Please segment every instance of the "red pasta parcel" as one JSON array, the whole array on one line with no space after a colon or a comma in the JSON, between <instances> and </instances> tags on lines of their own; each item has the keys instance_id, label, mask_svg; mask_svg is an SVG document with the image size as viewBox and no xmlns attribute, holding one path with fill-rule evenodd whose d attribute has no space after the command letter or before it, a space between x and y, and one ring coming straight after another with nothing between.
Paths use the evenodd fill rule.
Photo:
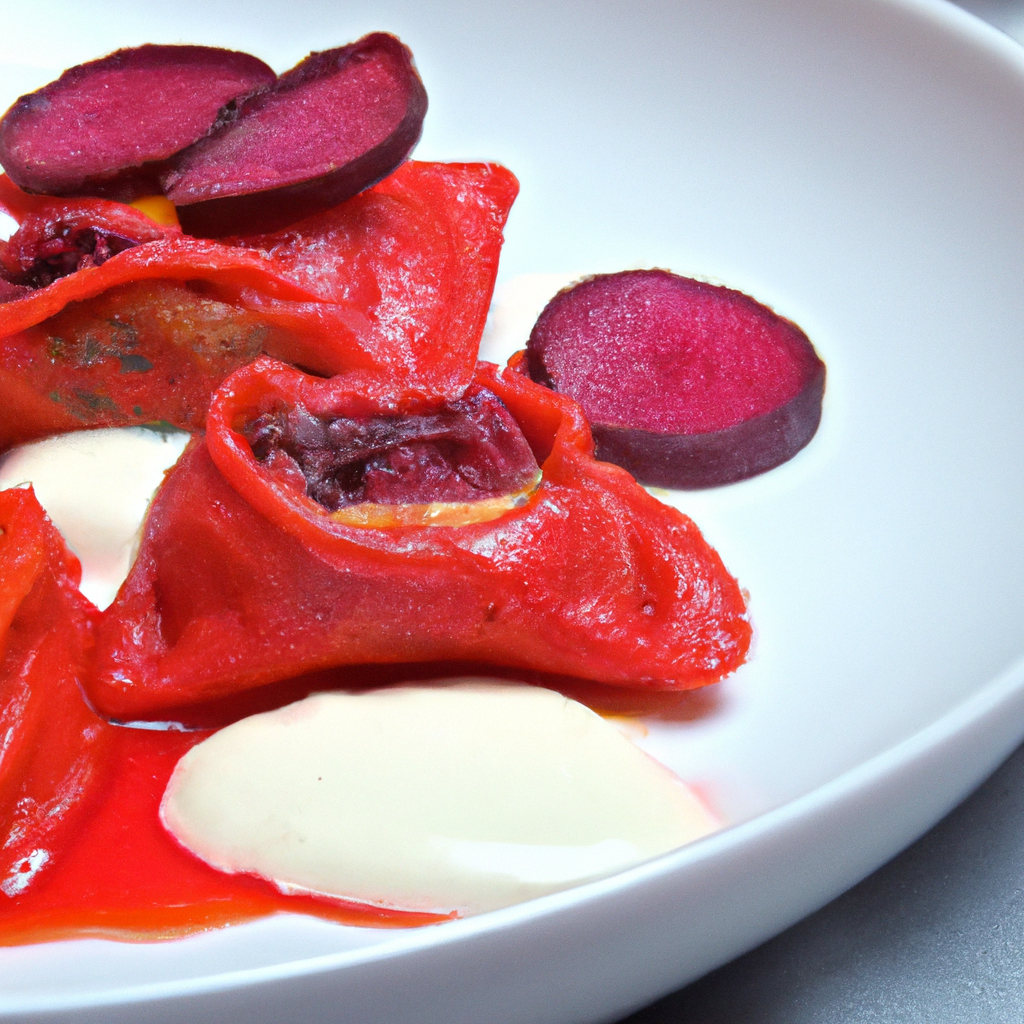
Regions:
<instances>
[{"instance_id":1,"label":"red pasta parcel","mask_svg":"<svg viewBox=\"0 0 1024 1024\"><path fill-rule=\"evenodd\" d=\"M3 737L3 756L0 760L0 814L4 838L0 854L0 905L19 897L53 869L62 841L76 826L88 809L104 769L111 728L88 707L79 688L92 642L96 609L79 592L80 567L30 490L16 488L0 492L0 733Z\"/></svg>"},{"instance_id":2,"label":"red pasta parcel","mask_svg":"<svg viewBox=\"0 0 1024 1024\"><path fill-rule=\"evenodd\" d=\"M352 308L362 317L358 334L359 357L324 365L310 359L288 359L268 350L267 354L321 374L356 368L368 370L420 399L435 400L465 388L473 377L478 350L494 288L506 222L520 186L513 172L496 163L441 163L409 161L377 185L326 212L281 231L221 240L265 255L280 277L301 284L322 304L302 313L315 318L318 308ZM269 303L256 294L247 297L260 310Z\"/></svg>"},{"instance_id":3,"label":"red pasta parcel","mask_svg":"<svg viewBox=\"0 0 1024 1024\"><path fill-rule=\"evenodd\" d=\"M631 687L682 689L717 681L742 664L751 638L744 598L735 581L689 519L651 497L623 470L594 460L590 431L577 404L513 372L480 363L471 386L456 397L432 403L378 378L353 373L324 382L263 358L232 375L213 399L205 438L195 438L153 502L135 565L101 626L89 695L105 713L120 719L152 716L332 666L468 661L557 673Z\"/></svg>"},{"instance_id":4,"label":"red pasta parcel","mask_svg":"<svg viewBox=\"0 0 1024 1024\"><path fill-rule=\"evenodd\" d=\"M356 369L393 378L423 396L446 394L470 381L496 273L504 223L519 186L511 172L492 164L408 163L374 188L277 234L214 241L184 236L175 224L159 224L134 207L100 199L63 200L26 195L0 177L0 204L20 221L19 231L0 248L0 354L0 399L6 414L0 427L0 450L45 435L81 428L165 422L187 430L202 429L211 393L232 372L263 352L322 375Z\"/></svg>"}]
</instances>

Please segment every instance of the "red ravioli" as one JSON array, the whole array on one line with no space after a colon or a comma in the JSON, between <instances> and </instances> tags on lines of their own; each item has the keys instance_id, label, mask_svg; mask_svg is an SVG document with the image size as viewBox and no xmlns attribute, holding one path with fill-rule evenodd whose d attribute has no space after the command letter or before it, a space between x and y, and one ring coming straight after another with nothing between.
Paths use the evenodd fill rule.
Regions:
<instances>
[{"instance_id":1,"label":"red ravioli","mask_svg":"<svg viewBox=\"0 0 1024 1024\"><path fill-rule=\"evenodd\" d=\"M19 231L0 251L10 301L0 302L0 401L7 412L0 430L0 449L45 435L74 429L164 421L187 430L201 429L212 392L227 375L262 352L322 374L353 370L394 380L425 397L455 393L470 381L496 273L504 223L519 186L510 172L496 165L408 163L372 190L281 233L220 242L196 239L159 226L132 208L101 200L43 201L0 186L0 204L22 219ZM105 238L106 252L97 261L96 249Z\"/></svg>"},{"instance_id":2,"label":"red ravioli","mask_svg":"<svg viewBox=\"0 0 1024 1024\"><path fill-rule=\"evenodd\" d=\"M426 163L410 160L379 184L331 210L279 232L223 240L264 253L279 275L303 286L325 304L353 307L363 312L367 322L362 338L364 361L356 365L372 370L418 397L429 400L459 393L470 382L494 287L505 224L520 186L513 173L499 164ZM272 356L326 373L331 369L271 352Z\"/></svg>"},{"instance_id":3,"label":"red ravioli","mask_svg":"<svg viewBox=\"0 0 1024 1024\"><path fill-rule=\"evenodd\" d=\"M38 874L50 872L63 836L75 826L92 800L102 772L111 729L85 703L79 685L91 647L96 609L77 591L81 568L28 488L0 491L0 733L3 755L0 759L0 905L36 885Z\"/></svg>"},{"instance_id":4,"label":"red ravioli","mask_svg":"<svg viewBox=\"0 0 1024 1024\"><path fill-rule=\"evenodd\" d=\"M437 410L396 387L355 377L320 381L261 359L231 377L212 404L206 437L193 442L154 500L137 560L101 628L90 696L107 714L121 718L147 717L331 666L466 661L558 673L631 687L679 690L719 680L743 662L751 636L743 598L735 581L689 519L652 498L621 469L593 460L591 436L578 406L517 374L480 363L475 382L505 405L543 470L541 486L482 520L466 514L461 525L404 525L399 512L392 526L360 525L345 507L333 513L307 494L308 478L256 458L244 432L266 415L297 410L319 418L420 415Z\"/></svg>"},{"instance_id":5,"label":"red ravioli","mask_svg":"<svg viewBox=\"0 0 1024 1024\"><path fill-rule=\"evenodd\" d=\"M645 484L679 488L712 487L759 474L786 461L812 439L820 420L826 368L800 328L743 293L654 269L594 276L558 294L543 311L531 333L522 367L535 380L579 400L591 423L599 457L624 467Z\"/></svg>"}]
</instances>

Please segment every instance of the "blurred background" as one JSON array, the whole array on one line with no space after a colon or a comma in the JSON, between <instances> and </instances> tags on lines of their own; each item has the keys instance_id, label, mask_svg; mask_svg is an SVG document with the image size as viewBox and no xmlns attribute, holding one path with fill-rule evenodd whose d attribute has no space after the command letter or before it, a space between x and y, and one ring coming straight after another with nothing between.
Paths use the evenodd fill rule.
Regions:
<instances>
[{"instance_id":1,"label":"blurred background","mask_svg":"<svg viewBox=\"0 0 1024 1024\"><path fill-rule=\"evenodd\" d=\"M957 5L994 25L1020 42L1024 43L1024 4L1018 0L956 0Z\"/></svg>"}]
</instances>

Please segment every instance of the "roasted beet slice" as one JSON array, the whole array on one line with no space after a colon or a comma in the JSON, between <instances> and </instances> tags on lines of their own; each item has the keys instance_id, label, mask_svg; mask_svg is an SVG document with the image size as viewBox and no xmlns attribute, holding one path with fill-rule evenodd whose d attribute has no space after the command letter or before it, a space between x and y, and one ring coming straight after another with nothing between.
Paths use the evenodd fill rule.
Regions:
<instances>
[{"instance_id":1,"label":"roasted beet slice","mask_svg":"<svg viewBox=\"0 0 1024 1024\"><path fill-rule=\"evenodd\" d=\"M0 162L14 182L26 191L54 195L96 195L126 201L158 190L157 179L162 162L205 135L226 106L225 117L235 101L272 85L277 77L265 63L247 54L203 46L148 45L118 51L101 59L73 67L43 89L20 98L0 121Z\"/></svg>"},{"instance_id":2,"label":"roasted beet slice","mask_svg":"<svg viewBox=\"0 0 1024 1024\"><path fill-rule=\"evenodd\" d=\"M545 308L531 332L524 367L533 379L578 400L591 422L598 458L623 466L644 484L687 489L717 486L748 478L785 462L809 442L819 425L826 370L809 340L797 326L741 292L655 270L594 276L558 294Z\"/></svg>"},{"instance_id":3,"label":"roasted beet slice","mask_svg":"<svg viewBox=\"0 0 1024 1024\"><path fill-rule=\"evenodd\" d=\"M178 155L162 180L164 192L178 207L183 228L191 234L210 237L276 230L320 210L334 206L384 178L402 162L419 139L427 104L426 92L414 68L410 52L395 36L376 32L344 47L313 54L281 77L274 88L240 105L237 117L225 121L215 132Z\"/></svg>"}]
</instances>

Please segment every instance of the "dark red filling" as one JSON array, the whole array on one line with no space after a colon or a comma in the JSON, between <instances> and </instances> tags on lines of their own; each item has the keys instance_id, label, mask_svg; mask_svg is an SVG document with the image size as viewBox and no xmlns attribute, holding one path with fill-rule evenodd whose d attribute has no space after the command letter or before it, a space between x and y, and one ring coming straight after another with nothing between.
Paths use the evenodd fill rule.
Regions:
<instances>
[{"instance_id":1,"label":"dark red filling","mask_svg":"<svg viewBox=\"0 0 1024 1024\"><path fill-rule=\"evenodd\" d=\"M263 414L247 424L243 431L256 458L280 478L288 481L330 511L365 502L389 505L472 501L513 493L528 488L540 472L535 457L514 418L495 395L479 388L425 415L319 418L300 407Z\"/></svg>"},{"instance_id":2,"label":"dark red filling","mask_svg":"<svg viewBox=\"0 0 1024 1024\"><path fill-rule=\"evenodd\" d=\"M39 243L35 257L29 265L16 274L8 272L5 276L8 283L26 289L36 289L48 286L56 280L86 268L98 266L114 255L141 243L137 240L95 227L73 227L61 226L53 237L44 240ZM25 292L21 291L8 297L14 298Z\"/></svg>"},{"instance_id":3,"label":"dark red filling","mask_svg":"<svg viewBox=\"0 0 1024 1024\"><path fill-rule=\"evenodd\" d=\"M144 214L128 206L101 200L90 200L83 203L55 204L27 214L8 240L0 242L0 302L13 300L48 286L79 271L100 266L116 255L146 242L155 241L176 233L175 229L161 227Z\"/></svg>"}]
</instances>

